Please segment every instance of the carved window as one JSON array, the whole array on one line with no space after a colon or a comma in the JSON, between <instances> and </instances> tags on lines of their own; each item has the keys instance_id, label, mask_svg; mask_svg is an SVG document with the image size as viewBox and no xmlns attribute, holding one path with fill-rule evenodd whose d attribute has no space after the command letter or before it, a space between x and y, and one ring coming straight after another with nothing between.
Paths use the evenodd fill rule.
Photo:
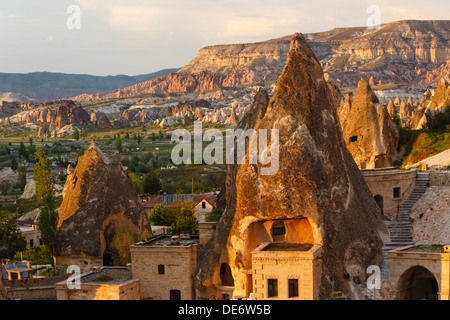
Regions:
<instances>
[{"instance_id":1,"label":"carved window","mask_svg":"<svg viewBox=\"0 0 450 320\"><path fill-rule=\"evenodd\" d=\"M273 297L277 297L278 295L278 279L268 279L267 285L268 289L268 296L269 298Z\"/></svg>"},{"instance_id":2,"label":"carved window","mask_svg":"<svg viewBox=\"0 0 450 320\"><path fill-rule=\"evenodd\" d=\"M397 199L398 198L400 198L401 188L399 187L397 187L393 189L393 197Z\"/></svg>"},{"instance_id":3,"label":"carved window","mask_svg":"<svg viewBox=\"0 0 450 320\"><path fill-rule=\"evenodd\" d=\"M161 265L158 265L158 274L162 275L165 274L165 266L163 264L159 264Z\"/></svg>"},{"instance_id":4,"label":"carved window","mask_svg":"<svg viewBox=\"0 0 450 320\"><path fill-rule=\"evenodd\" d=\"M202 209L205 209L206 207L206 201L202 201Z\"/></svg>"},{"instance_id":5,"label":"carved window","mask_svg":"<svg viewBox=\"0 0 450 320\"><path fill-rule=\"evenodd\" d=\"M289 279L288 285L289 291L289 298L298 297L298 279Z\"/></svg>"},{"instance_id":6,"label":"carved window","mask_svg":"<svg viewBox=\"0 0 450 320\"><path fill-rule=\"evenodd\" d=\"M282 241L286 240L285 239L286 230L284 222L281 221L273 224L271 232L272 232L272 238L274 242Z\"/></svg>"}]
</instances>

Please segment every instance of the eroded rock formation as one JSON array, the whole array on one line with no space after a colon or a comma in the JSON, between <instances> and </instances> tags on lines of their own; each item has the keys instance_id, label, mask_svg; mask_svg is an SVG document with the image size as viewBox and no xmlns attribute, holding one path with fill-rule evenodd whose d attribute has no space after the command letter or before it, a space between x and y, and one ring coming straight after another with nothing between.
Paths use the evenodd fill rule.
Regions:
<instances>
[{"instance_id":1,"label":"eroded rock formation","mask_svg":"<svg viewBox=\"0 0 450 320\"><path fill-rule=\"evenodd\" d=\"M260 174L267 167L259 164L228 165L225 185L217 200L217 206L225 210L213 236L200 251L195 279L198 299L216 299L221 286L220 273L222 262L229 265L234 281L234 295L247 295L252 273L252 251L263 241L276 241L270 231L271 226L282 221L286 228L285 243L306 243L322 246L319 274L311 285L318 287L320 299L330 299L334 291L340 291L346 294L350 291L349 282L357 276L364 282L366 266L381 263L381 250L387 231L381 219L380 211L344 142L337 113L337 105L328 84L324 79L321 66L302 35L297 34L292 38L286 66L278 81L276 92L270 101L264 89L258 92L249 110L238 124L239 129L269 130L276 129L279 133L279 170L271 175ZM266 148L270 149L274 141L270 139Z\"/></svg>"},{"instance_id":2,"label":"eroded rock formation","mask_svg":"<svg viewBox=\"0 0 450 320\"><path fill-rule=\"evenodd\" d=\"M429 97L428 99L423 99L422 105L417 109L412 121L411 126L412 129L421 129L427 126L431 128L438 128L440 124L438 120L439 114L443 113L448 106L450 106L450 85L445 79L441 79L437 87L434 95L430 97L430 93L425 95L424 94L424 98Z\"/></svg>"},{"instance_id":3,"label":"eroded rock formation","mask_svg":"<svg viewBox=\"0 0 450 320\"><path fill-rule=\"evenodd\" d=\"M55 113L50 124L50 130L52 131L56 130L57 131L61 129L65 126L70 124L75 125L92 125L91 119L89 115L81 106L74 103L73 101L69 100L59 107L57 109Z\"/></svg>"},{"instance_id":4,"label":"eroded rock formation","mask_svg":"<svg viewBox=\"0 0 450 320\"><path fill-rule=\"evenodd\" d=\"M363 75L371 80L371 85L391 82L423 86L434 83L437 75L448 74L450 52L448 46L449 37L448 32L450 21L433 21L403 20L384 24L375 31L366 27L338 28L324 32L307 34L307 41L321 62L326 73L342 87L354 86ZM208 46L199 50L197 56L178 72L147 81L104 95L104 99L128 97L138 94L149 93L185 92L190 93L216 89L222 87L234 87L266 82L276 81L284 67L289 46L290 35L285 37L261 42L240 44Z\"/></svg>"},{"instance_id":5,"label":"eroded rock formation","mask_svg":"<svg viewBox=\"0 0 450 320\"><path fill-rule=\"evenodd\" d=\"M387 167L392 166L392 157L396 154L397 150L399 135L399 131L395 124L391 119L387 108L383 105L378 105L379 101L377 97L369 85L366 80L361 79L354 97L347 96L344 102L339 109L339 116L345 142L353 157L357 165L363 169Z\"/></svg>"},{"instance_id":6,"label":"eroded rock formation","mask_svg":"<svg viewBox=\"0 0 450 320\"><path fill-rule=\"evenodd\" d=\"M77 166L73 172L69 169L63 193L63 201L59 210L59 236L56 261L58 266L76 264L85 269L95 263L102 265L102 258L104 254L112 254L110 244L114 235L124 230L141 233L148 228L148 221L144 210L140 203L132 181L128 173L120 163L113 163L104 155L94 141L78 160Z\"/></svg>"}]
</instances>

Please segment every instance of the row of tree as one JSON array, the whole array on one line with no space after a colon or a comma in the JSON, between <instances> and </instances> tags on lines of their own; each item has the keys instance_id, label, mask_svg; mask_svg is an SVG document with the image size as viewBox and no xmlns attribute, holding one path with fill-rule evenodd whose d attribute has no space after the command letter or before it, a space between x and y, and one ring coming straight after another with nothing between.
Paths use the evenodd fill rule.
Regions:
<instances>
[{"instance_id":1,"label":"row of tree","mask_svg":"<svg viewBox=\"0 0 450 320\"><path fill-rule=\"evenodd\" d=\"M39 221L39 228L41 232L41 239L46 248L53 266L57 235L58 214L56 210L57 203L54 191L54 178L51 169L51 162L47 156L46 148L43 144L41 147L36 147L36 151L34 155L35 164L35 168L33 172L36 185L36 203L40 210ZM3 210L0 214L0 258L5 259L12 259L16 252L25 250L27 244L25 239L20 232L15 216Z\"/></svg>"}]
</instances>

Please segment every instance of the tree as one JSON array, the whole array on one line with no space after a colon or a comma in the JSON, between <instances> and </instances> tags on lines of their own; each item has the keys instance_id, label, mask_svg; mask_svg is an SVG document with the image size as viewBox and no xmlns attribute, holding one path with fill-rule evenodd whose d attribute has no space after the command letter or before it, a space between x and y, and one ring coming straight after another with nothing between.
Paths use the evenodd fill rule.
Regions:
<instances>
[{"instance_id":1,"label":"tree","mask_svg":"<svg viewBox=\"0 0 450 320\"><path fill-rule=\"evenodd\" d=\"M149 216L149 220L152 225L170 226L169 233L175 234L180 233L187 233L196 234L198 230L198 223L194 211L194 206L192 202L183 202L175 206L170 207L166 207L162 204L156 205L151 211Z\"/></svg>"},{"instance_id":2,"label":"tree","mask_svg":"<svg viewBox=\"0 0 450 320\"><path fill-rule=\"evenodd\" d=\"M26 175L27 171L25 166L20 166L18 169L18 184L17 184L21 191L23 191L26 185Z\"/></svg>"},{"instance_id":3,"label":"tree","mask_svg":"<svg viewBox=\"0 0 450 320\"><path fill-rule=\"evenodd\" d=\"M118 266L119 265L125 265L131 262L131 256L129 247L134 244L140 241L140 237L139 233L135 232L131 232L130 230L124 230L120 233L116 234L113 238L111 246L117 252L113 255L114 265Z\"/></svg>"},{"instance_id":4,"label":"tree","mask_svg":"<svg viewBox=\"0 0 450 320\"><path fill-rule=\"evenodd\" d=\"M122 232L115 235L114 236L111 243L111 248L113 248L115 252L113 255L114 265L118 266L119 265L125 265L131 262L130 246L142 240L147 239L151 237L151 233L147 230L144 230L141 235L137 232L130 231L129 229L123 229Z\"/></svg>"},{"instance_id":5,"label":"tree","mask_svg":"<svg viewBox=\"0 0 450 320\"><path fill-rule=\"evenodd\" d=\"M34 155L36 151L36 147L35 145L31 145L26 148L27 149L27 153L26 160L31 163L34 163L35 159L34 160Z\"/></svg>"},{"instance_id":6,"label":"tree","mask_svg":"<svg viewBox=\"0 0 450 320\"><path fill-rule=\"evenodd\" d=\"M141 138L141 137L138 133L137 138L137 143L140 144L142 139Z\"/></svg>"},{"instance_id":7,"label":"tree","mask_svg":"<svg viewBox=\"0 0 450 320\"><path fill-rule=\"evenodd\" d=\"M11 156L11 170L15 171L16 170L18 169L18 165L17 161L15 157Z\"/></svg>"},{"instance_id":8,"label":"tree","mask_svg":"<svg viewBox=\"0 0 450 320\"><path fill-rule=\"evenodd\" d=\"M139 178L138 174L134 173L135 172L130 172L130 176L132 181L133 181L135 188L138 194L143 193L143 186Z\"/></svg>"},{"instance_id":9,"label":"tree","mask_svg":"<svg viewBox=\"0 0 450 320\"><path fill-rule=\"evenodd\" d=\"M27 244L26 240L21 233L19 227L15 218L10 214L5 211L0 211L0 259L12 259L16 252L25 250Z\"/></svg>"},{"instance_id":10,"label":"tree","mask_svg":"<svg viewBox=\"0 0 450 320\"><path fill-rule=\"evenodd\" d=\"M39 227L43 244L47 246L52 262L52 267L54 264L54 257L58 233L58 214L56 210L56 198L54 192L54 178L51 169L51 163L47 156L45 147L42 143L42 146L37 148L35 155L36 162L33 173L36 183L36 197L37 205L40 209L39 223Z\"/></svg>"},{"instance_id":11,"label":"tree","mask_svg":"<svg viewBox=\"0 0 450 320\"><path fill-rule=\"evenodd\" d=\"M8 180L4 180L0 182L0 189L1 193L5 196L8 192L10 188L10 182Z\"/></svg>"},{"instance_id":12,"label":"tree","mask_svg":"<svg viewBox=\"0 0 450 320\"><path fill-rule=\"evenodd\" d=\"M78 141L80 137L80 135L78 130L74 130L73 135L72 133L72 138Z\"/></svg>"},{"instance_id":13,"label":"tree","mask_svg":"<svg viewBox=\"0 0 450 320\"><path fill-rule=\"evenodd\" d=\"M27 151L25 145L24 146L23 142L20 142L19 148L18 151L18 155L20 159L26 159L27 157Z\"/></svg>"},{"instance_id":14,"label":"tree","mask_svg":"<svg viewBox=\"0 0 450 320\"><path fill-rule=\"evenodd\" d=\"M175 222L171 226L168 232L174 234L185 233L196 234L198 231L198 224L197 220L195 216L194 207L192 202L184 202L179 207L175 207L178 209L175 217Z\"/></svg>"},{"instance_id":15,"label":"tree","mask_svg":"<svg viewBox=\"0 0 450 320\"><path fill-rule=\"evenodd\" d=\"M160 181L154 171L149 171L145 177L143 181L143 192L148 194L155 195L159 193L159 192L162 188Z\"/></svg>"},{"instance_id":16,"label":"tree","mask_svg":"<svg viewBox=\"0 0 450 320\"><path fill-rule=\"evenodd\" d=\"M20 254L16 252L15 260L19 260L23 258L25 260L29 260L34 265L44 265L51 264L51 260L49 257L48 248L44 245L40 245L38 246L34 246L29 249L26 250Z\"/></svg>"},{"instance_id":17,"label":"tree","mask_svg":"<svg viewBox=\"0 0 450 320\"><path fill-rule=\"evenodd\" d=\"M151 210L149 217L149 221L152 225L165 226L170 226L173 222L174 224L175 220L174 217L169 214L169 211L167 207L166 208L163 204L159 204L154 207Z\"/></svg>"},{"instance_id":18,"label":"tree","mask_svg":"<svg viewBox=\"0 0 450 320\"><path fill-rule=\"evenodd\" d=\"M120 137L120 135L117 135L116 139L115 140L115 145L117 149L119 152L120 154L122 151L122 145Z\"/></svg>"}]
</instances>

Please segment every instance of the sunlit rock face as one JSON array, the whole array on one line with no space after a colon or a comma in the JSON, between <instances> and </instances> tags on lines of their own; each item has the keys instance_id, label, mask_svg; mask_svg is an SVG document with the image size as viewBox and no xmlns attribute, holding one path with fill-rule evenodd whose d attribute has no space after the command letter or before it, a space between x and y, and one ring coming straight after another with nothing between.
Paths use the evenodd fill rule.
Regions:
<instances>
[{"instance_id":1,"label":"sunlit rock face","mask_svg":"<svg viewBox=\"0 0 450 320\"><path fill-rule=\"evenodd\" d=\"M282 222L286 229L284 243L319 245L322 249L319 272L315 277L321 299L330 299L335 291L349 292L349 282L357 273L364 282L366 267L381 262L381 250L387 231L381 219L381 213L351 155L346 147L340 127L337 112L338 95L324 78L320 64L301 34L292 37L286 65L278 81L275 95L270 100L264 89L258 92L249 110L238 124L238 128L247 129L265 130L277 129L279 133L279 170L269 175L261 174L266 165L249 163L228 165L225 185L216 202L218 207L223 208L223 214L212 237L200 250L197 270L195 275L197 299L211 299L220 298L218 293L224 280L220 276L223 264L229 264L234 282L233 295L247 296L252 282L248 275L252 273L252 251L263 241L275 242L281 240L269 231ZM268 150L277 141L268 136Z\"/></svg>"},{"instance_id":2,"label":"sunlit rock face","mask_svg":"<svg viewBox=\"0 0 450 320\"><path fill-rule=\"evenodd\" d=\"M438 120L441 113L444 113L446 108L450 105L450 86L448 82L443 78L439 82L434 95L431 96L431 93L427 92L424 96L421 101L421 105L416 111L413 117L413 121L411 123L411 129L421 129L427 126L431 128L438 128L440 124Z\"/></svg>"},{"instance_id":3,"label":"sunlit rock face","mask_svg":"<svg viewBox=\"0 0 450 320\"><path fill-rule=\"evenodd\" d=\"M78 160L75 170L68 169L69 174L63 190L63 201L59 210L59 235L57 256L76 257L84 256L89 257L101 257L106 253L110 253L109 243L114 235L124 230L141 233L149 227L148 220L127 170L124 169L120 163L112 163L93 141L90 146Z\"/></svg>"},{"instance_id":4,"label":"sunlit rock face","mask_svg":"<svg viewBox=\"0 0 450 320\"><path fill-rule=\"evenodd\" d=\"M351 94L347 95L344 101L338 109L344 140L356 163L362 169L377 168L388 167L392 165L392 157L396 154L397 150L399 135L399 131L397 127L390 117L388 109L383 105L378 105L379 101L367 81L360 79L354 98Z\"/></svg>"},{"instance_id":5,"label":"sunlit rock face","mask_svg":"<svg viewBox=\"0 0 450 320\"><path fill-rule=\"evenodd\" d=\"M79 125L92 125L91 119L89 114L79 105L75 104L73 101L69 100L59 107L57 109L54 116L52 118L50 125L50 131L59 130L65 126L70 124Z\"/></svg>"}]
</instances>

